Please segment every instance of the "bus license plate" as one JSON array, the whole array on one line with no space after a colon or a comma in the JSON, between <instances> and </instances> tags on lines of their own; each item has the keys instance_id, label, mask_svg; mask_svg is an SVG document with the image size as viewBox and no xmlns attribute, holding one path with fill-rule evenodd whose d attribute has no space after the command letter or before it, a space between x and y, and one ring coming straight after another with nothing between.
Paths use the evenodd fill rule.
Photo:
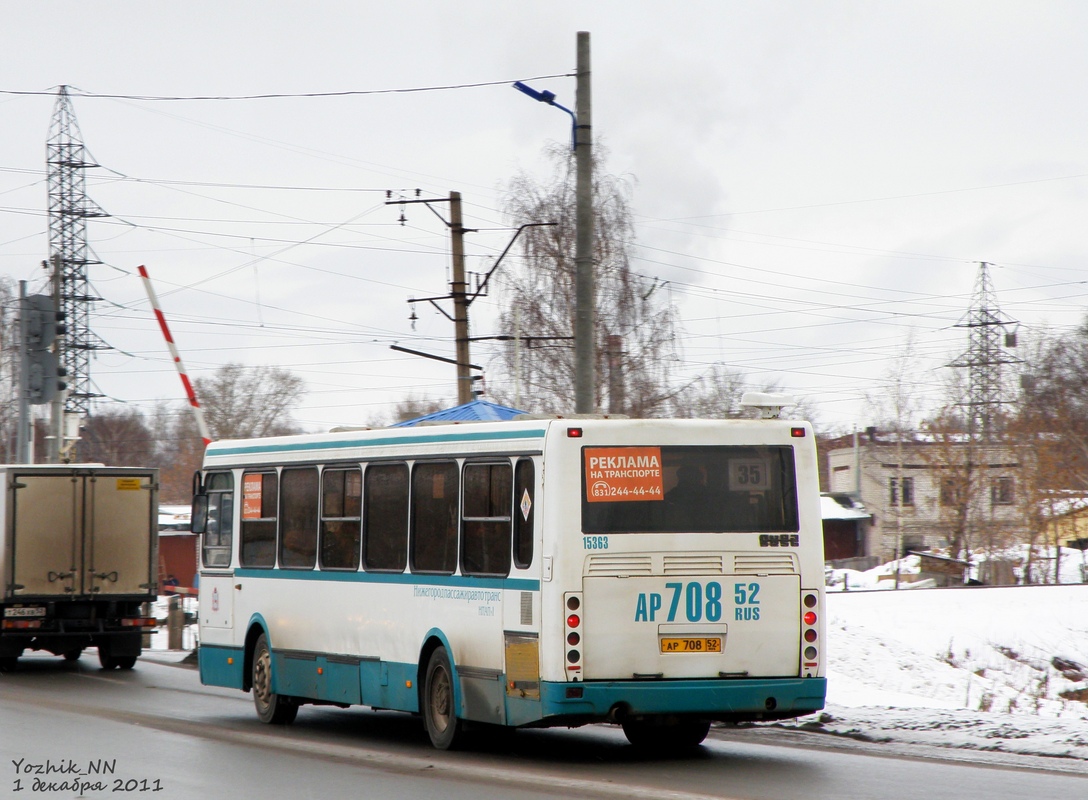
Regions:
<instances>
[{"instance_id":1,"label":"bus license plate","mask_svg":"<svg viewBox=\"0 0 1088 800\"><path fill-rule=\"evenodd\" d=\"M661 637L660 642L660 649L662 653L720 653L722 648L722 639L718 637Z\"/></svg>"}]
</instances>

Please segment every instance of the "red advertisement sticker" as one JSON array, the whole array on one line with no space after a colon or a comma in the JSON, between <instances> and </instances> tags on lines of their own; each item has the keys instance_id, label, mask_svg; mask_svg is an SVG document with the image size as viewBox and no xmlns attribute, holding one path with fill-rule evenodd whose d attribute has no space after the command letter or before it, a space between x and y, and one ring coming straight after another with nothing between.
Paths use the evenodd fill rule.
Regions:
<instances>
[{"instance_id":1,"label":"red advertisement sticker","mask_svg":"<svg viewBox=\"0 0 1088 800\"><path fill-rule=\"evenodd\" d=\"M243 496L242 519L260 519L262 515L262 498L263 474L246 474L243 480Z\"/></svg>"},{"instance_id":2,"label":"red advertisement sticker","mask_svg":"<svg viewBox=\"0 0 1088 800\"><path fill-rule=\"evenodd\" d=\"M616 447L612 448L586 448L584 452L587 502L661 501L664 496L660 447Z\"/></svg>"}]
</instances>

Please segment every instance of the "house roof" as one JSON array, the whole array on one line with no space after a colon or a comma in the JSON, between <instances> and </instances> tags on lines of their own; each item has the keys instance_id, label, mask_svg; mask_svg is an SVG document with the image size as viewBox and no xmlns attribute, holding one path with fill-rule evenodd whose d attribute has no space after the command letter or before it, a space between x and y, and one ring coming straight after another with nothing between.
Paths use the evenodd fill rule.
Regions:
<instances>
[{"instance_id":1,"label":"house roof","mask_svg":"<svg viewBox=\"0 0 1088 800\"><path fill-rule=\"evenodd\" d=\"M410 427L427 423L449 423L487 421L507 421L527 412L483 400L475 400L468 403L436 412L413 419L397 423L390 427Z\"/></svg>"},{"instance_id":2,"label":"house roof","mask_svg":"<svg viewBox=\"0 0 1088 800\"><path fill-rule=\"evenodd\" d=\"M854 500L847 495L837 494L821 494L821 519L826 520L853 520L870 519L871 515L860 502Z\"/></svg>"}]
</instances>

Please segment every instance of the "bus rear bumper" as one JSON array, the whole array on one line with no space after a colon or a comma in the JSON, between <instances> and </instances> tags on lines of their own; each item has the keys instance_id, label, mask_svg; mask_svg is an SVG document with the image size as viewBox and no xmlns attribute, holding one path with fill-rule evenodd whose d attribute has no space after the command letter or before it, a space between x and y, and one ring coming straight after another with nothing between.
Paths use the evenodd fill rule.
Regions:
<instances>
[{"instance_id":1,"label":"bus rear bumper","mask_svg":"<svg viewBox=\"0 0 1088 800\"><path fill-rule=\"evenodd\" d=\"M824 707L826 695L826 678L770 678L764 679L675 680L643 681L595 681L571 683L544 682L541 686L541 699L544 721L553 716L569 719L622 721L625 717L662 714L683 714L712 720L733 722L793 718L818 711Z\"/></svg>"}]
</instances>

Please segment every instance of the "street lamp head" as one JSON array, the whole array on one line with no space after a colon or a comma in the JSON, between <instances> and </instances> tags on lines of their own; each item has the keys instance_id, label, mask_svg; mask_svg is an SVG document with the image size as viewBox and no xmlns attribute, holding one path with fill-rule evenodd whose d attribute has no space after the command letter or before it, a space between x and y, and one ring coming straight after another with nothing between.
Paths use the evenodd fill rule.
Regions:
<instances>
[{"instance_id":1,"label":"street lamp head","mask_svg":"<svg viewBox=\"0 0 1088 800\"><path fill-rule=\"evenodd\" d=\"M532 98L538 101L553 104L556 96L554 93L546 90L538 91L530 87L522 82L518 81L513 84L514 88Z\"/></svg>"}]
</instances>

